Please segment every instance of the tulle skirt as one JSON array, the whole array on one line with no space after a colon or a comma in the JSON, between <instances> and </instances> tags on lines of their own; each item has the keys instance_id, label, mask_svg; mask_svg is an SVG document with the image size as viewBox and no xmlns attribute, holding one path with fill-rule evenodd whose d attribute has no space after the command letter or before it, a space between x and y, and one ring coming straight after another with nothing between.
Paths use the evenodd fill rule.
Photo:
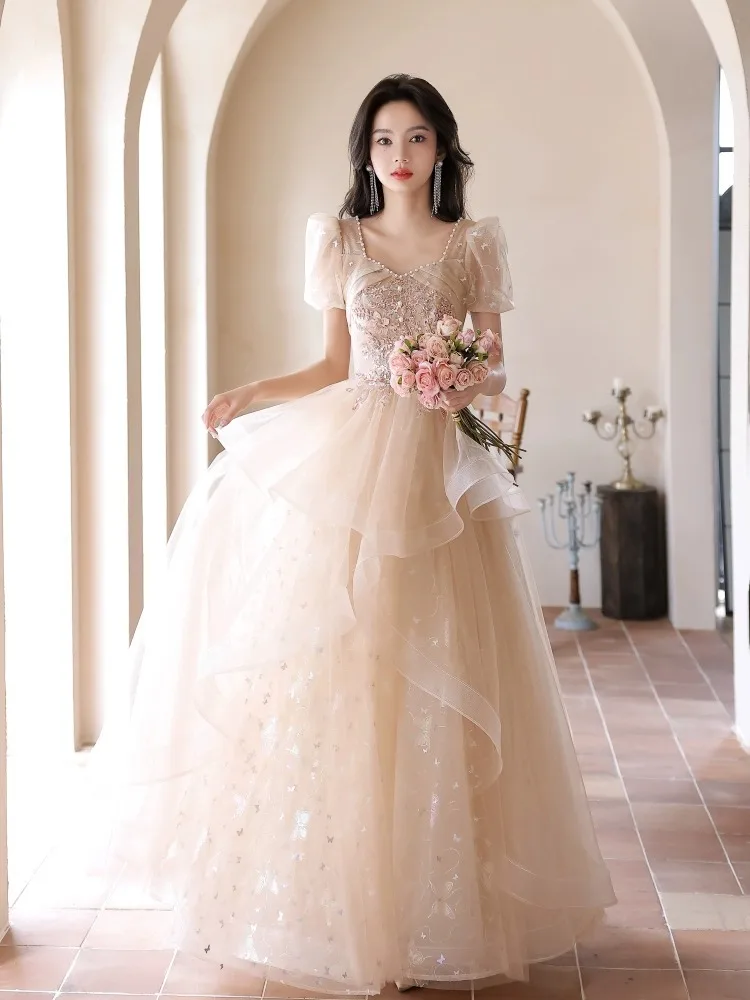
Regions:
<instances>
[{"instance_id":1,"label":"tulle skirt","mask_svg":"<svg viewBox=\"0 0 750 1000\"><path fill-rule=\"evenodd\" d=\"M362 392L348 381L292 403L234 420L220 435L225 448L190 495L170 541L166 579L141 619L131 650L131 663L92 761L92 775L115 808L111 849L127 860L127 870L175 908L178 947L223 962L246 962L249 970L290 985L335 994L378 992L385 983L408 978L456 988L527 977L529 964L560 956L613 900L609 877L597 846L543 621L514 518L528 508L519 489L498 462L458 431L450 418L379 388Z\"/></svg>"}]
</instances>

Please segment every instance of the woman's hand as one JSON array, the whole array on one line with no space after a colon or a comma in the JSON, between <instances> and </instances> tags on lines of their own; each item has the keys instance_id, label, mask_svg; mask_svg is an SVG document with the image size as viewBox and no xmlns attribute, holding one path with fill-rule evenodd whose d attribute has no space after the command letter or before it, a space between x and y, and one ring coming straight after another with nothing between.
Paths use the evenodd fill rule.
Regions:
<instances>
[{"instance_id":1,"label":"woman's hand","mask_svg":"<svg viewBox=\"0 0 750 1000\"><path fill-rule=\"evenodd\" d=\"M450 413L456 413L470 405L478 395L487 396L498 395L504 391L507 380L504 364L496 362L494 367L490 368L490 373L484 381L462 390L449 390L441 392L439 398L441 406Z\"/></svg>"},{"instance_id":2,"label":"woman's hand","mask_svg":"<svg viewBox=\"0 0 750 1000\"><path fill-rule=\"evenodd\" d=\"M462 390L447 390L441 392L439 398L441 407L450 413L456 413L466 407L470 406L476 396L482 391L480 386L475 385Z\"/></svg>"},{"instance_id":3,"label":"woman's hand","mask_svg":"<svg viewBox=\"0 0 750 1000\"><path fill-rule=\"evenodd\" d=\"M254 387L251 383L214 396L202 416L203 421L210 434L216 438L218 430L229 423L252 403L254 398Z\"/></svg>"}]
</instances>

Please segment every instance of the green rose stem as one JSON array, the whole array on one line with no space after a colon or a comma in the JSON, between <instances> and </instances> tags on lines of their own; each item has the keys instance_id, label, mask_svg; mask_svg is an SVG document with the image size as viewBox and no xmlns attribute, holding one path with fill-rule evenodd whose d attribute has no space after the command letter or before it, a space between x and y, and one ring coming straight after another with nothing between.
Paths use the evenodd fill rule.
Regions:
<instances>
[{"instance_id":1,"label":"green rose stem","mask_svg":"<svg viewBox=\"0 0 750 1000\"><path fill-rule=\"evenodd\" d=\"M479 418L468 408L464 408L452 415L455 422L465 434L488 451L492 448L496 449L507 458L513 468L515 457L513 448L501 439L498 434Z\"/></svg>"}]
</instances>

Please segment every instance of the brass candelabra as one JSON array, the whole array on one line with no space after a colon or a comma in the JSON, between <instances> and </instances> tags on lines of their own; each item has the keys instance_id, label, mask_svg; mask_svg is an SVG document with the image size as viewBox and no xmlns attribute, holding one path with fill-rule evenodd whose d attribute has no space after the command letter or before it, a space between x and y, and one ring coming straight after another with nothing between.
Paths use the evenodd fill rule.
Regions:
<instances>
[{"instance_id":1,"label":"brass candelabra","mask_svg":"<svg viewBox=\"0 0 750 1000\"><path fill-rule=\"evenodd\" d=\"M631 490L643 488L644 484L633 476L631 460L636 439L647 440L653 437L657 422L665 417L663 408L650 406L645 409L642 418L634 419L627 411L627 400L631 393L631 389L623 384L622 379L616 378L613 383L612 394L618 403L618 412L614 420L604 419L601 410L584 411L583 419L593 427L600 438L607 441L617 440L616 447L622 461L621 476L610 485L619 490Z\"/></svg>"}]
</instances>

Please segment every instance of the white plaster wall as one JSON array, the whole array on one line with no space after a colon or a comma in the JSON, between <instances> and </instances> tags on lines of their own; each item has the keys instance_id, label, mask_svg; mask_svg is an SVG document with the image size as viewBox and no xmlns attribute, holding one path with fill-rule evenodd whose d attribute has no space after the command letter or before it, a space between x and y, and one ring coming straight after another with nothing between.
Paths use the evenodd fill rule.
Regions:
<instances>
[{"instance_id":1,"label":"white plaster wall","mask_svg":"<svg viewBox=\"0 0 750 1000\"><path fill-rule=\"evenodd\" d=\"M449 0L404 4L384 0L376 13L338 0L321 0L313 5L293 1L265 31L233 81L219 138L216 167L219 382L223 388L306 364L321 352L320 319L301 302L305 216L314 211L336 212L348 184L347 135L356 106L372 84L385 73L403 70L428 77L445 95L458 118L463 142L477 162L477 177L470 196L473 215L499 214L508 234L518 310L505 318L505 338L511 388L530 387L531 399L523 486L532 502L570 468L598 483L611 480L619 469L613 446L598 441L579 416L583 409L608 406L612 376L621 375L634 385L636 407L660 401L663 382L659 298L659 150L651 106L634 64L612 26L589 0L527 2L512 0L497 6L473 0L462 5L460 18ZM566 600L566 558L547 552L535 511L523 520L544 603L553 604ZM635 463L637 474L661 487L663 480L662 436L641 448ZM599 602L597 558L589 554L583 565L583 597L591 605ZM466 61L435 58L440 51L471 52L471 70ZM365 38L369 41L354 52L344 38ZM398 36L389 26L398 18Z\"/></svg>"}]
</instances>

